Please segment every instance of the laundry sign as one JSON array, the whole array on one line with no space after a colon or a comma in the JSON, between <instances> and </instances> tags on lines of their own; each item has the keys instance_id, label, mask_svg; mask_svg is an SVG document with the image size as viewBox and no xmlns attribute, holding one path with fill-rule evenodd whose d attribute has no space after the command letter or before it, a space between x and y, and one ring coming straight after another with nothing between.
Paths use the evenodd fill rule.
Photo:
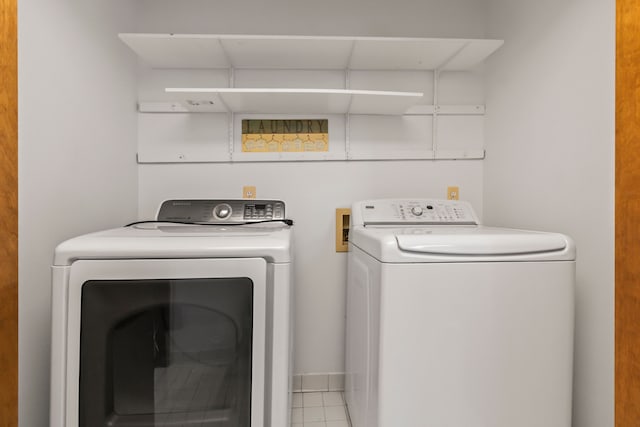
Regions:
<instances>
[{"instance_id":1,"label":"laundry sign","mask_svg":"<svg viewBox=\"0 0 640 427\"><path fill-rule=\"evenodd\" d=\"M266 152L327 152L329 147L328 119L297 119L287 120L265 119L243 119L242 124L242 151L255 153Z\"/></svg>"}]
</instances>

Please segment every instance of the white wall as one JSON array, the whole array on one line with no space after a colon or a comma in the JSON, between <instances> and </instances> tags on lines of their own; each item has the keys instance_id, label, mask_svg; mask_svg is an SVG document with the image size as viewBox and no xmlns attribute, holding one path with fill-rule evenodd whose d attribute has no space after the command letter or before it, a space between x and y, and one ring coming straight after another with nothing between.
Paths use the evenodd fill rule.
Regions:
<instances>
[{"instance_id":1,"label":"white wall","mask_svg":"<svg viewBox=\"0 0 640 427\"><path fill-rule=\"evenodd\" d=\"M137 206L137 171L135 161L136 134L134 58L115 36L118 31L130 30L134 10L122 2L74 0L55 2L43 0L19 0L19 275L19 424L25 427L48 427L50 323L50 266L55 245L66 238L94 230L119 225L135 218Z\"/></svg>"},{"instance_id":2,"label":"white wall","mask_svg":"<svg viewBox=\"0 0 640 427\"><path fill-rule=\"evenodd\" d=\"M141 32L180 33L243 34L379 36L483 37L485 29L485 1L461 0L327 0L320 2L313 0L222 0L218 1L204 0L139 0L137 3L140 11L137 30Z\"/></svg>"},{"instance_id":3,"label":"white wall","mask_svg":"<svg viewBox=\"0 0 640 427\"><path fill-rule=\"evenodd\" d=\"M399 161L393 162L338 162L139 165L140 218L152 218L162 199L183 197L240 197L242 185L257 185L258 197L284 199L288 204L290 216L296 220L295 233L296 260L295 275L296 296L295 373L343 372L344 368L344 323L346 272L346 255L335 253L335 207L349 207L353 201L366 198L415 196L445 197L447 185L459 185L462 196L482 211L482 161ZM483 37L485 29L485 2L466 0L337 1L313 2L306 0L261 2L242 0L232 2L141 0L138 4L138 32L234 33L261 34L457 37ZM473 97L479 96L475 86ZM480 104L484 95L480 89ZM461 103L459 98L450 103Z\"/></svg>"},{"instance_id":4,"label":"white wall","mask_svg":"<svg viewBox=\"0 0 640 427\"><path fill-rule=\"evenodd\" d=\"M485 222L492 224L565 232L575 239L578 250L577 273L574 401L574 427L605 427L613 425L614 217L614 78L615 56L615 2L611 0L490 0L489 37L505 38L506 44L490 61L488 76L484 204Z\"/></svg>"}]
</instances>

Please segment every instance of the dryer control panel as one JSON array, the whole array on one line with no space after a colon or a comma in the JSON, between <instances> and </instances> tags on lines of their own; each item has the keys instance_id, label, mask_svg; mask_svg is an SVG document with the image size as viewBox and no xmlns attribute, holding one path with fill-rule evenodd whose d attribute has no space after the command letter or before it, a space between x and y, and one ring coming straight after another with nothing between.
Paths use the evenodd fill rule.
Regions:
<instances>
[{"instance_id":1,"label":"dryer control panel","mask_svg":"<svg viewBox=\"0 0 640 427\"><path fill-rule=\"evenodd\" d=\"M479 222L470 204L464 201L452 200L417 199L385 199L357 202L352 210L358 212L354 217L353 225L358 225L359 220L361 225L478 225Z\"/></svg>"},{"instance_id":2,"label":"dryer control panel","mask_svg":"<svg viewBox=\"0 0 640 427\"><path fill-rule=\"evenodd\" d=\"M171 221L205 223L218 223L222 224L259 222L285 219L285 205L283 201L277 200L233 199L216 199L212 200L200 199L190 200L168 200L162 203L157 216L157 221Z\"/></svg>"}]
</instances>

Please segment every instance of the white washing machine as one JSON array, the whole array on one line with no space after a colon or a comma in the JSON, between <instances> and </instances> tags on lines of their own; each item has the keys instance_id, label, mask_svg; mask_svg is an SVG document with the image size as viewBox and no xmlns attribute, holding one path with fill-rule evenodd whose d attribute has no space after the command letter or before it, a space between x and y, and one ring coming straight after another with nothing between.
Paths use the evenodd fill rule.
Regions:
<instances>
[{"instance_id":1,"label":"white washing machine","mask_svg":"<svg viewBox=\"0 0 640 427\"><path fill-rule=\"evenodd\" d=\"M346 398L353 427L571 427L575 260L575 247L571 239L561 234L483 227L468 202L406 199L364 201L353 204L347 286Z\"/></svg>"},{"instance_id":2,"label":"white washing machine","mask_svg":"<svg viewBox=\"0 0 640 427\"><path fill-rule=\"evenodd\" d=\"M275 200L173 200L162 203L156 220L86 235L63 242L56 248L53 268L51 394L51 427L137 426L262 427L285 427L289 426L291 371L291 282L292 262L290 221L285 219L285 203Z\"/></svg>"}]
</instances>

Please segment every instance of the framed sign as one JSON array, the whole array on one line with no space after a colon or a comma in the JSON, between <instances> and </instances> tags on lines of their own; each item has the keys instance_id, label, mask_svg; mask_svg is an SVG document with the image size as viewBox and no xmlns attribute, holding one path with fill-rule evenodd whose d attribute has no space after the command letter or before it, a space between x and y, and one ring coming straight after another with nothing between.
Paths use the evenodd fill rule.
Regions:
<instances>
[{"instance_id":1,"label":"framed sign","mask_svg":"<svg viewBox=\"0 0 640 427\"><path fill-rule=\"evenodd\" d=\"M276 119L242 119L242 152L254 153L283 152L325 152L329 151L328 119L292 119L288 120Z\"/></svg>"}]
</instances>

